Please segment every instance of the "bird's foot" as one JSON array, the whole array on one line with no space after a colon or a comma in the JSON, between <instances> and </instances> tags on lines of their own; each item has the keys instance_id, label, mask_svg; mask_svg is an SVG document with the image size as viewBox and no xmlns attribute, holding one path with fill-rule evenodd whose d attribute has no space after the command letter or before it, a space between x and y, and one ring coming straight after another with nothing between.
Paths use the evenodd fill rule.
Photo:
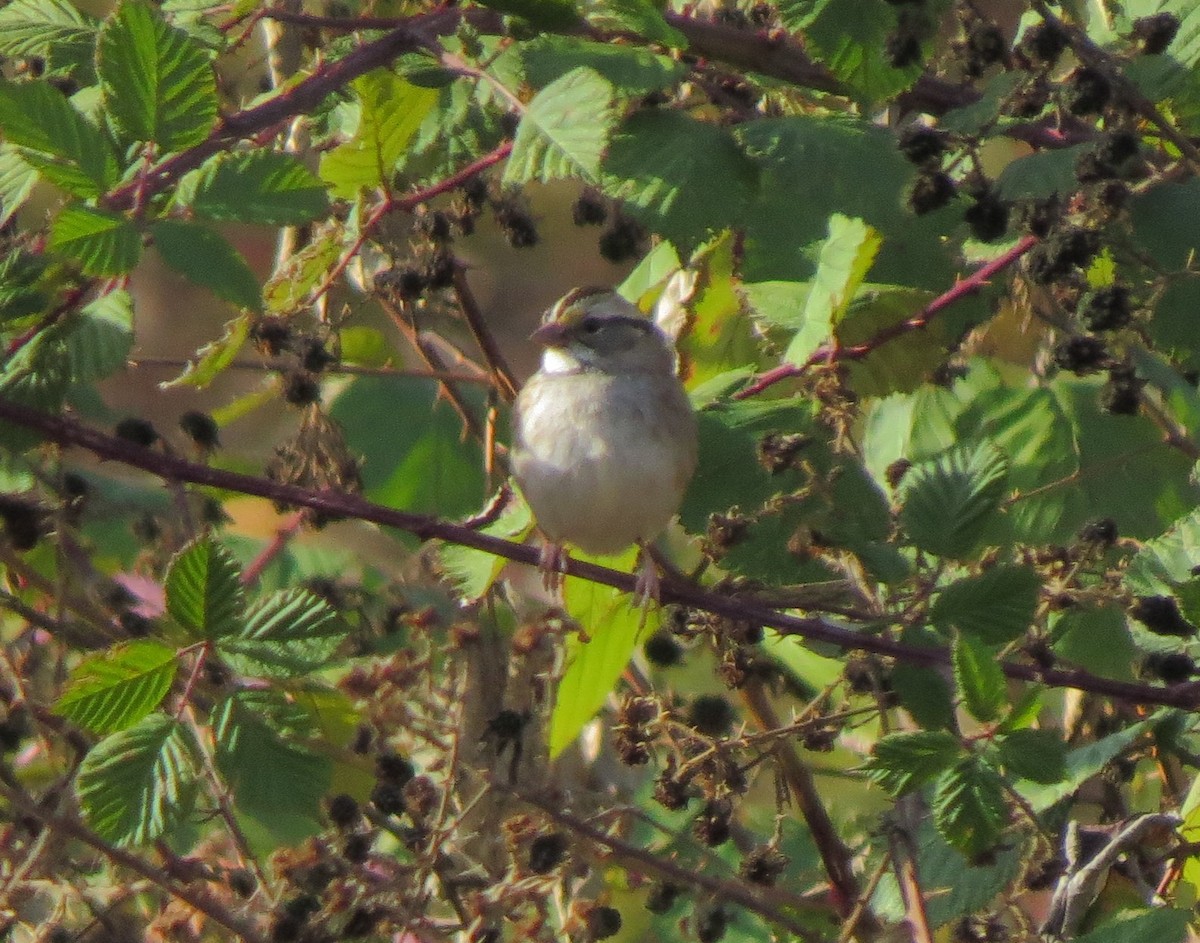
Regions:
<instances>
[{"instance_id":1,"label":"bird's foot","mask_svg":"<svg viewBox=\"0 0 1200 943\"><path fill-rule=\"evenodd\" d=\"M656 563L648 548L640 545L638 556L638 570L635 582L634 593L634 601L641 609L641 617L639 625L639 630L644 627L651 607L659 604L661 583Z\"/></svg>"},{"instance_id":2,"label":"bird's foot","mask_svg":"<svg viewBox=\"0 0 1200 943\"><path fill-rule=\"evenodd\" d=\"M557 592L561 587L568 556L562 543L546 540L540 548L538 568L541 574L544 588L550 592Z\"/></svg>"}]
</instances>

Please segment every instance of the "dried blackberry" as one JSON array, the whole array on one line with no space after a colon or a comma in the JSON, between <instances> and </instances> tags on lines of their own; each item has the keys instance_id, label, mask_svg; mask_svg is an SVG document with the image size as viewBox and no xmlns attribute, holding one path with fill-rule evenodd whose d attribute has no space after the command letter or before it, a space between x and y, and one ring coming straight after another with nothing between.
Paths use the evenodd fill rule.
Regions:
<instances>
[{"instance_id":1,"label":"dried blackberry","mask_svg":"<svg viewBox=\"0 0 1200 943\"><path fill-rule=\"evenodd\" d=\"M1092 520L1084 524L1078 533L1079 540L1088 543L1100 544L1106 547L1111 546L1116 542L1118 535L1118 530L1115 520L1106 517Z\"/></svg>"},{"instance_id":2,"label":"dried blackberry","mask_svg":"<svg viewBox=\"0 0 1200 943\"><path fill-rule=\"evenodd\" d=\"M1143 661L1142 668L1145 673L1158 678L1169 684L1179 683L1187 680L1196 674L1197 667L1193 658L1182 652L1155 652L1147 655Z\"/></svg>"},{"instance_id":3,"label":"dried blackberry","mask_svg":"<svg viewBox=\"0 0 1200 943\"><path fill-rule=\"evenodd\" d=\"M45 534L44 513L35 502L7 495L0 495L0 518L3 522L5 534L13 548L21 552L31 550Z\"/></svg>"},{"instance_id":4,"label":"dried blackberry","mask_svg":"<svg viewBox=\"0 0 1200 943\"><path fill-rule=\"evenodd\" d=\"M330 821L339 829L345 829L359 821L360 811L357 801L347 794L337 794L328 801L327 810Z\"/></svg>"},{"instance_id":5,"label":"dried blackberry","mask_svg":"<svg viewBox=\"0 0 1200 943\"><path fill-rule=\"evenodd\" d=\"M603 196L593 189L588 188L581 192L573 205L572 212L573 223L577 226L596 226L601 225L606 221L608 214L607 204Z\"/></svg>"},{"instance_id":6,"label":"dried blackberry","mask_svg":"<svg viewBox=\"0 0 1200 943\"><path fill-rule=\"evenodd\" d=\"M342 930L342 936L350 938L365 936L373 931L381 918L378 912L369 908L359 907L352 911Z\"/></svg>"},{"instance_id":7,"label":"dried blackberry","mask_svg":"<svg viewBox=\"0 0 1200 943\"><path fill-rule=\"evenodd\" d=\"M739 870L742 877L751 883L769 887L774 885L791 860L772 845L763 845L754 849L742 860Z\"/></svg>"},{"instance_id":8,"label":"dried blackberry","mask_svg":"<svg viewBox=\"0 0 1200 943\"><path fill-rule=\"evenodd\" d=\"M920 165L930 163L940 159L948 149L949 140L946 133L920 124L911 124L900 133L897 142L898 148L903 156L912 163Z\"/></svg>"},{"instance_id":9,"label":"dried blackberry","mask_svg":"<svg viewBox=\"0 0 1200 943\"><path fill-rule=\"evenodd\" d=\"M292 334L290 324L284 318L276 317L261 317L255 321L250 330L250 339L258 348L270 356L278 356L291 346Z\"/></svg>"},{"instance_id":10,"label":"dried blackberry","mask_svg":"<svg viewBox=\"0 0 1200 943\"><path fill-rule=\"evenodd\" d=\"M1069 372L1077 374L1085 374L1098 369L1108 361L1108 352L1103 342L1096 338L1088 336L1073 336L1060 341L1053 351L1052 357L1056 365Z\"/></svg>"},{"instance_id":11,"label":"dried blackberry","mask_svg":"<svg viewBox=\"0 0 1200 943\"><path fill-rule=\"evenodd\" d=\"M586 923L588 939L592 941L606 939L615 935L620 931L622 924L621 914L616 908L606 905L591 907L586 916Z\"/></svg>"},{"instance_id":12,"label":"dried blackberry","mask_svg":"<svg viewBox=\"0 0 1200 943\"><path fill-rule=\"evenodd\" d=\"M1145 54L1159 54L1165 51L1174 39L1181 25L1178 15L1165 11L1136 19L1133 24L1132 36L1141 42L1141 51Z\"/></svg>"},{"instance_id":13,"label":"dried blackberry","mask_svg":"<svg viewBox=\"0 0 1200 943\"><path fill-rule=\"evenodd\" d=\"M1085 66L1078 69L1068 77L1065 93L1065 107L1073 114L1081 116L1099 113L1108 104L1112 93L1111 85L1105 74L1094 68Z\"/></svg>"},{"instance_id":14,"label":"dried blackberry","mask_svg":"<svg viewBox=\"0 0 1200 943\"><path fill-rule=\"evenodd\" d=\"M684 652L683 648L670 632L659 630L648 639L643 648L646 657L651 664L661 668L673 667L682 663Z\"/></svg>"},{"instance_id":15,"label":"dried blackberry","mask_svg":"<svg viewBox=\"0 0 1200 943\"><path fill-rule=\"evenodd\" d=\"M567 836L559 831L536 836L530 844L528 855L528 862L529 870L537 874L547 874L561 863L565 856L569 845Z\"/></svg>"},{"instance_id":16,"label":"dried blackberry","mask_svg":"<svg viewBox=\"0 0 1200 943\"><path fill-rule=\"evenodd\" d=\"M160 435L149 421L135 417L129 417L118 422L114 429L114 434L119 438L144 448L149 448L159 441Z\"/></svg>"},{"instance_id":17,"label":"dried blackberry","mask_svg":"<svg viewBox=\"0 0 1200 943\"><path fill-rule=\"evenodd\" d=\"M645 902L646 909L655 914L663 914L670 910L678 898L683 892L683 888L675 884L665 881L652 885Z\"/></svg>"},{"instance_id":18,"label":"dried blackberry","mask_svg":"<svg viewBox=\"0 0 1200 943\"><path fill-rule=\"evenodd\" d=\"M1055 23L1043 22L1025 31L1020 44L1021 51L1034 61L1052 65L1069 45L1069 36Z\"/></svg>"},{"instance_id":19,"label":"dried blackberry","mask_svg":"<svg viewBox=\"0 0 1200 943\"><path fill-rule=\"evenodd\" d=\"M693 699L688 712L688 724L698 731L711 737L718 737L726 734L736 718L736 712L725 698L719 695L699 695Z\"/></svg>"},{"instance_id":20,"label":"dried blackberry","mask_svg":"<svg viewBox=\"0 0 1200 943\"><path fill-rule=\"evenodd\" d=\"M346 840L342 848L342 855L349 862L357 864L366 860L369 854L373 840L371 835L359 833L350 835Z\"/></svg>"},{"instance_id":21,"label":"dried blackberry","mask_svg":"<svg viewBox=\"0 0 1200 943\"><path fill-rule=\"evenodd\" d=\"M1164 636L1190 637L1196 634L1196 627L1185 618L1179 608L1177 600L1170 596L1139 596L1129 611L1132 617L1143 624L1152 633Z\"/></svg>"},{"instance_id":22,"label":"dried blackberry","mask_svg":"<svg viewBox=\"0 0 1200 943\"><path fill-rule=\"evenodd\" d=\"M645 228L635 220L625 214L618 214L608 229L601 235L598 245L601 256L611 263L616 264L635 258L641 254L646 241L647 235Z\"/></svg>"},{"instance_id":23,"label":"dried blackberry","mask_svg":"<svg viewBox=\"0 0 1200 943\"><path fill-rule=\"evenodd\" d=\"M731 834L732 804L728 798L709 799L692 824L693 831L697 838L708 847L717 847L729 839Z\"/></svg>"},{"instance_id":24,"label":"dried blackberry","mask_svg":"<svg viewBox=\"0 0 1200 943\"><path fill-rule=\"evenodd\" d=\"M1099 332L1118 329L1128 324L1131 314L1131 308L1128 288L1117 283L1097 290L1085 296L1079 307L1080 317L1089 330Z\"/></svg>"},{"instance_id":25,"label":"dried blackberry","mask_svg":"<svg viewBox=\"0 0 1200 943\"><path fill-rule=\"evenodd\" d=\"M393 782L382 781L376 785L371 794L371 802L378 811L386 815L400 815L405 811L404 792L401 786Z\"/></svg>"},{"instance_id":26,"label":"dried blackberry","mask_svg":"<svg viewBox=\"0 0 1200 943\"><path fill-rule=\"evenodd\" d=\"M336 362L337 358L329 351L324 342L316 338L306 338L301 345L300 354L300 361L302 368L315 374L321 372Z\"/></svg>"},{"instance_id":27,"label":"dried blackberry","mask_svg":"<svg viewBox=\"0 0 1200 943\"><path fill-rule=\"evenodd\" d=\"M180 418L179 425L182 430L195 444L200 450L209 451L219 446L219 428L216 422L208 413L193 410L184 413Z\"/></svg>"},{"instance_id":28,"label":"dried blackberry","mask_svg":"<svg viewBox=\"0 0 1200 943\"><path fill-rule=\"evenodd\" d=\"M1108 380L1103 389L1101 397L1101 405L1104 410L1115 415L1135 415L1138 411L1141 398L1141 387L1145 384L1127 364L1110 367Z\"/></svg>"},{"instance_id":29,"label":"dried blackberry","mask_svg":"<svg viewBox=\"0 0 1200 943\"><path fill-rule=\"evenodd\" d=\"M292 371L286 375L284 382L283 395L284 400L293 406L306 406L320 401L320 386L315 377L305 371Z\"/></svg>"},{"instance_id":30,"label":"dried blackberry","mask_svg":"<svg viewBox=\"0 0 1200 943\"><path fill-rule=\"evenodd\" d=\"M976 197L975 201L966 211L964 217L971 229L973 237L982 242L992 242L1002 237L1007 230L1010 211L1009 203L997 197L993 191L988 190Z\"/></svg>"},{"instance_id":31,"label":"dried blackberry","mask_svg":"<svg viewBox=\"0 0 1200 943\"><path fill-rule=\"evenodd\" d=\"M978 76L990 65L1003 59L1007 49L1007 44L1000 29L991 23L976 23L967 36L965 70L969 76Z\"/></svg>"},{"instance_id":32,"label":"dried blackberry","mask_svg":"<svg viewBox=\"0 0 1200 943\"><path fill-rule=\"evenodd\" d=\"M918 216L931 212L944 206L956 195L955 185L949 175L939 170L926 170L919 174L914 180L907 198L908 207Z\"/></svg>"},{"instance_id":33,"label":"dried blackberry","mask_svg":"<svg viewBox=\"0 0 1200 943\"><path fill-rule=\"evenodd\" d=\"M728 915L724 909L718 905L713 905L697 913L694 922L695 933L699 943L717 943L725 934L729 923Z\"/></svg>"}]
</instances>

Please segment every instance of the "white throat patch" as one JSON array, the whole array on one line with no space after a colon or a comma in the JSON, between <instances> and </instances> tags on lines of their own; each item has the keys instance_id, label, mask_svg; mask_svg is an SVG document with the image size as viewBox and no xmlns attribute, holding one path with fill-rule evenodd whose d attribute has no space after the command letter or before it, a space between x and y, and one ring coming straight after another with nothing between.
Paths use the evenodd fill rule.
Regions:
<instances>
[{"instance_id":1,"label":"white throat patch","mask_svg":"<svg viewBox=\"0 0 1200 943\"><path fill-rule=\"evenodd\" d=\"M547 374L563 374L577 372L581 367L580 361L567 350L559 348L547 348L542 352L541 371Z\"/></svg>"}]
</instances>

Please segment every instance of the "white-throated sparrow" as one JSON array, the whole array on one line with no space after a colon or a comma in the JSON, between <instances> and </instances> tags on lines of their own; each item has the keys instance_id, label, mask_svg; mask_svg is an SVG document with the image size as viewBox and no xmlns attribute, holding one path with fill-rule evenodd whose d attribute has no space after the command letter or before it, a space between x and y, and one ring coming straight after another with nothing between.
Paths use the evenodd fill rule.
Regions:
<instances>
[{"instance_id":1,"label":"white-throated sparrow","mask_svg":"<svg viewBox=\"0 0 1200 943\"><path fill-rule=\"evenodd\" d=\"M542 568L549 584L555 581L562 564L562 545L567 542L590 554L614 554L636 543L642 548L637 593L646 601L657 597L658 576L645 546L662 532L678 509L697 461L697 421L676 371L676 357L670 338L632 304L610 289L583 288L572 291L552 307L533 338L544 346L540 370L529 379L517 397L514 410L513 473L547 541L542 550Z\"/></svg>"}]
</instances>

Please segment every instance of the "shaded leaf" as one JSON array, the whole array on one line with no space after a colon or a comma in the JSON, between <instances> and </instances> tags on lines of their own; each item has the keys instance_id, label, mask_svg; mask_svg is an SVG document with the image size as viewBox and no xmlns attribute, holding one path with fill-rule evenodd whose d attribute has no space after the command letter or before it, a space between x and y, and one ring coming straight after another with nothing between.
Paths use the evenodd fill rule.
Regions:
<instances>
[{"instance_id":1,"label":"shaded leaf","mask_svg":"<svg viewBox=\"0 0 1200 943\"><path fill-rule=\"evenodd\" d=\"M154 142L164 151L178 151L203 141L214 125L217 115L216 79L208 54L183 31L166 24L156 8L143 0L123 0L101 29L97 52L97 64L106 115L124 142Z\"/></svg>"},{"instance_id":2,"label":"shaded leaf","mask_svg":"<svg viewBox=\"0 0 1200 943\"><path fill-rule=\"evenodd\" d=\"M623 95L644 95L675 83L684 73L681 63L636 46L596 42L573 36L542 35L519 47L527 80L536 88L544 88L581 65L597 71Z\"/></svg>"},{"instance_id":3,"label":"shaded leaf","mask_svg":"<svg viewBox=\"0 0 1200 943\"><path fill-rule=\"evenodd\" d=\"M133 324L133 299L127 291L118 289L94 299L59 325L53 332L53 340L61 345L66 372L74 383L89 382L107 377L125 366L134 341Z\"/></svg>"},{"instance_id":4,"label":"shaded leaf","mask_svg":"<svg viewBox=\"0 0 1200 943\"><path fill-rule=\"evenodd\" d=\"M910 469L903 480L901 522L909 536L918 547L936 555L957 558L964 557L974 549L988 524L988 519L998 508L1006 486L1007 460L995 447L985 443L969 450L961 446Z\"/></svg>"},{"instance_id":5,"label":"shaded leaf","mask_svg":"<svg viewBox=\"0 0 1200 943\"><path fill-rule=\"evenodd\" d=\"M90 275L116 275L128 273L136 266L141 254L141 238L135 226L119 214L81 204L74 204L63 209L53 223L47 244L50 249L77 260L83 272Z\"/></svg>"},{"instance_id":6,"label":"shaded leaf","mask_svg":"<svg viewBox=\"0 0 1200 943\"><path fill-rule=\"evenodd\" d=\"M155 246L164 262L196 284L209 288L219 297L240 307L256 311L262 309L261 291L257 280L244 259L223 236L202 224L175 220L160 220L151 225Z\"/></svg>"},{"instance_id":7,"label":"shaded leaf","mask_svg":"<svg viewBox=\"0 0 1200 943\"><path fill-rule=\"evenodd\" d=\"M1066 746L1059 734L1053 730L1019 729L996 739L999 760L1011 776L1024 778L1034 782L1048 784L1057 782L1066 775Z\"/></svg>"},{"instance_id":8,"label":"shaded leaf","mask_svg":"<svg viewBox=\"0 0 1200 943\"><path fill-rule=\"evenodd\" d=\"M0 55L15 57L35 56L45 58L69 51L72 59L81 59L86 55L90 55L99 24L95 18L65 0L14 0L0 11Z\"/></svg>"},{"instance_id":9,"label":"shaded leaf","mask_svg":"<svg viewBox=\"0 0 1200 943\"><path fill-rule=\"evenodd\" d=\"M1011 641L1023 635L1032 623L1041 586L1040 578L1028 566L1000 565L989 568L979 575L965 578L950 584L942 590L930 611L930 620L944 630L955 627L987 644L996 645Z\"/></svg>"},{"instance_id":10,"label":"shaded leaf","mask_svg":"<svg viewBox=\"0 0 1200 943\"><path fill-rule=\"evenodd\" d=\"M209 537L203 537L189 544L171 560L165 581L167 612L194 638L215 639L235 635L243 631L244 593L240 580L240 570L229 551Z\"/></svg>"},{"instance_id":11,"label":"shaded leaf","mask_svg":"<svg viewBox=\"0 0 1200 943\"><path fill-rule=\"evenodd\" d=\"M153 641L137 641L88 657L73 670L65 691L54 706L54 712L97 734L111 733L133 725L157 708L170 689L177 670L177 657L173 649Z\"/></svg>"},{"instance_id":12,"label":"shaded leaf","mask_svg":"<svg viewBox=\"0 0 1200 943\"><path fill-rule=\"evenodd\" d=\"M303 721L304 712L288 706L279 693L270 691L240 691L224 699L213 709L212 720L217 768L231 789L237 808L277 835L292 840L306 831L310 834L320 829L320 800L330 787L331 762L296 740L295 724Z\"/></svg>"},{"instance_id":13,"label":"shaded leaf","mask_svg":"<svg viewBox=\"0 0 1200 943\"><path fill-rule=\"evenodd\" d=\"M939 776L962 756L963 750L958 738L946 731L920 731L919 732L890 734L883 737L875 744L870 757L863 768L869 778L895 798L921 786Z\"/></svg>"},{"instance_id":14,"label":"shaded leaf","mask_svg":"<svg viewBox=\"0 0 1200 943\"><path fill-rule=\"evenodd\" d=\"M276 225L301 225L327 213L329 205L324 184L295 157L289 154L265 151L220 155L204 165L191 200L191 206L196 213L214 220L227 220Z\"/></svg>"},{"instance_id":15,"label":"shaded leaf","mask_svg":"<svg viewBox=\"0 0 1200 943\"><path fill-rule=\"evenodd\" d=\"M110 735L92 748L81 764L77 781L77 789L81 806L90 826L103 838L118 845L142 845L159 837L189 814L195 775L196 759L192 742L184 725L167 715L155 713L145 717L134 726Z\"/></svg>"},{"instance_id":16,"label":"shaded leaf","mask_svg":"<svg viewBox=\"0 0 1200 943\"><path fill-rule=\"evenodd\" d=\"M57 89L43 81L17 83L0 80L0 126L7 144L15 146L23 159L38 170L44 178L79 197L95 197L106 191L117 182L119 171L116 159L106 138L98 128L83 117Z\"/></svg>"},{"instance_id":17,"label":"shaded leaf","mask_svg":"<svg viewBox=\"0 0 1200 943\"><path fill-rule=\"evenodd\" d=\"M304 589L294 588L273 593L255 602L247 611L243 626L234 634L220 638L217 648L229 665L241 674L272 678L289 678L326 666L348 633L348 628L334 608L325 600Z\"/></svg>"},{"instance_id":18,"label":"shaded leaf","mask_svg":"<svg viewBox=\"0 0 1200 943\"><path fill-rule=\"evenodd\" d=\"M17 211L29 197L38 179L38 171L34 166L23 159L17 149L8 143L2 143L0 147L0 227L7 225Z\"/></svg>"},{"instance_id":19,"label":"shaded leaf","mask_svg":"<svg viewBox=\"0 0 1200 943\"><path fill-rule=\"evenodd\" d=\"M755 192L757 177L755 169L725 129L692 118L678 111L638 111L620 126L603 163L603 187L608 194L625 202L626 209L652 230L662 235L684 251L690 251L714 233L735 226L743 217Z\"/></svg>"},{"instance_id":20,"label":"shaded leaf","mask_svg":"<svg viewBox=\"0 0 1200 943\"><path fill-rule=\"evenodd\" d=\"M1091 931L1074 938L1075 943L1142 943L1152 940L1156 943L1182 943L1189 938L1188 928L1191 917L1190 911L1166 907L1157 907L1143 912L1121 912Z\"/></svg>"},{"instance_id":21,"label":"shaded leaf","mask_svg":"<svg viewBox=\"0 0 1200 943\"><path fill-rule=\"evenodd\" d=\"M995 720L1006 701L1006 686L1005 677L993 651L968 634L960 632L955 636L952 652L952 662L956 685L966 708L972 717L982 722Z\"/></svg>"},{"instance_id":22,"label":"shaded leaf","mask_svg":"<svg viewBox=\"0 0 1200 943\"><path fill-rule=\"evenodd\" d=\"M971 757L962 760L939 777L933 799L932 808L935 825L946 842L972 860L994 848L1000 840L1007 817L1003 783L996 772L977 758Z\"/></svg>"}]
</instances>

